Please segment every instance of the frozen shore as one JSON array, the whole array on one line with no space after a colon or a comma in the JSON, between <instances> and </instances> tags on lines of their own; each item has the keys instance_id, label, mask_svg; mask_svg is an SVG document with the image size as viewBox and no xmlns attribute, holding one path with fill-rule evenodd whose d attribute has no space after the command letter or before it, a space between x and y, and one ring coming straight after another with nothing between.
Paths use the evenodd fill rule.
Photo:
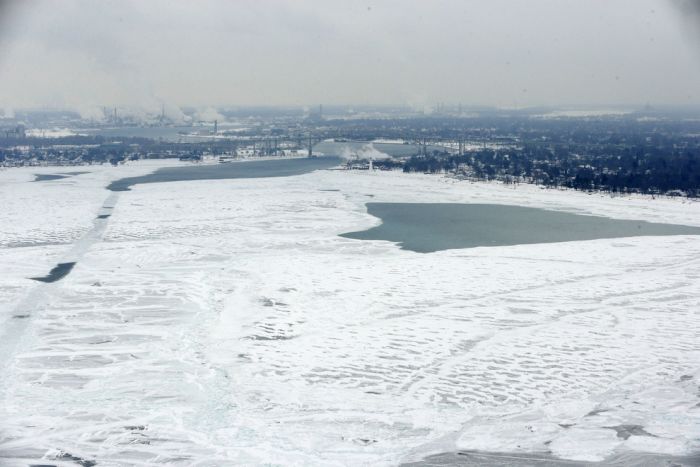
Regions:
<instances>
[{"instance_id":1,"label":"frozen shore","mask_svg":"<svg viewBox=\"0 0 700 467\"><path fill-rule=\"evenodd\" d=\"M116 178L141 175L157 168L157 162L119 167L84 167L88 173L53 181L32 182L35 173L57 173L56 169L15 169L0 172L0 194L5 199L0 221L0 330L13 329L14 343L0 346L4 374L0 388L0 463L76 465L78 459L105 465L390 465L421 460L427 455L464 450L542 454L578 461L598 461L627 452L643 451L672 456L688 456L700 451L700 236L643 237L452 250L423 254L400 249L392 242L351 240L337 235L373 226L380 221L366 213L365 202L443 202L512 204L629 219L700 226L700 204L677 199L619 198L522 186L462 182L437 176L335 171L320 171L295 177L177 182L133 186L128 192L112 193L104 188ZM46 275L58 262L76 261L72 272L59 282L43 284L27 278Z\"/></svg>"}]
</instances>

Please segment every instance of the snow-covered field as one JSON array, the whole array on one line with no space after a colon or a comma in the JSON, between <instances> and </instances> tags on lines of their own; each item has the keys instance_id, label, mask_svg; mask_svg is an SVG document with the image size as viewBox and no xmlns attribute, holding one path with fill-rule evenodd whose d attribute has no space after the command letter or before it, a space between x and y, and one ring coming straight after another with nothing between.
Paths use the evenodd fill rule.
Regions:
<instances>
[{"instance_id":1,"label":"snow-covered field","mask_svg":"<svg viewBox=\"0 0 700 467\"><path fill-rule=\"evenodd\" d=\"M379 223L365 212L365 202L470 202L515 204L632 219L700 226L700 204L670 199L616 198L565 191L460 182L437 176L331 171L284 178L201 181L138 185L128 192L112 193L103 189L112 179L143 174L156 168L152 162L117 168L89 167L89 173L54 181L32 182L34 173L62 172L56 169L16 169L0 172L0 372L0 464L110 465L391 465L420 459L428 454L466 449L515 452L548 452L567 459L600 460L617 451L636 450L680 455L700 451L700 236L646 237L414 253L387 242L350 240L336 235ZM26 278L45 275L57 262L78 261L70 276L47 285Z\"/></svg>"}]
</instances>

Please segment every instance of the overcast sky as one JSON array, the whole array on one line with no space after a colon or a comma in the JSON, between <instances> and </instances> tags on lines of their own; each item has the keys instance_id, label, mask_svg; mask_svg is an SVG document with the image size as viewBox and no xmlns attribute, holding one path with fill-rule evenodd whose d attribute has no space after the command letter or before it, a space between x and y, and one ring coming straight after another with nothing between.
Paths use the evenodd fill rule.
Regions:
<instances>
[{"instance_id":1,"label":"overcast sky","mask_svg":"<svg viewBox=\"0 0 700 467\"><path fill-rule=\"evenodd\" d=\"M114 1L78 0L27 1L0 0L0 108L53 107L73 108L89 114L92 109L112 105L160 108L160 104L186 106L358 104L406 104L420 107L438 102L508 107L542 105L589 105L700 104L700 35L692 32L700 17L689 0L358 0Z\"/></svg>"}]
</instances>

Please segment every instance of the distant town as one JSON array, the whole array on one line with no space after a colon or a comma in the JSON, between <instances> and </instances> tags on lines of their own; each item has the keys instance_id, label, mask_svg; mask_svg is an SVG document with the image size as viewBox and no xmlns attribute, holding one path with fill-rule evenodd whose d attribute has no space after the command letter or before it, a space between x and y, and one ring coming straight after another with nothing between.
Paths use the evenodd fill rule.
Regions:
<instances>
[{"instance_id":1,"label":"distant town","mask_svg":"<svg viewBox=\"0 0 700 467\"><path fill-rule=\"evenodd\" d=\"M0 167L43 166L72 166L92 164L111 164L116 166L133 160L174 158L195 163L227 163L241 158L341 156L346 159L345 168L360 170L401 170L405 172L441 173L473 181L495 180L510 184L529 183L549 187L616 193L636 193L697 198L700 194L700 118L690 110L645 108L620 111L600 111L543 109L512 110L474 109L439 104L428 111L402 108L378 108L318 107L312 109L274 108L211 109L204 115L186 111L174 118L163 112L146 119L108 108L96 119L86 119L72 112L46 111L17 112L0 118Z\"/></svg>"}]
</instances>

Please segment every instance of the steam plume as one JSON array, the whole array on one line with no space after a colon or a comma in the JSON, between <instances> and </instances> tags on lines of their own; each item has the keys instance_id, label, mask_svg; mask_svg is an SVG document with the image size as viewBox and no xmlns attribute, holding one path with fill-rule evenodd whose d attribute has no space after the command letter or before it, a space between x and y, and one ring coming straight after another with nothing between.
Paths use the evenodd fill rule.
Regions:
<instances>
[{"instance_id":1,"label":"steam plume","mask_svg":"<svg viewBox=\"0 0 700 467\"><path fill-rule=\"evenodd\" d=\"M391 156L376 149L372 143L364 144L360 149L353 149L348 146L344 146L341 152L340 157L350 160L358 158L361 159L370 159L377 160L390 158Z\"/></svg>"}]
</instances>

